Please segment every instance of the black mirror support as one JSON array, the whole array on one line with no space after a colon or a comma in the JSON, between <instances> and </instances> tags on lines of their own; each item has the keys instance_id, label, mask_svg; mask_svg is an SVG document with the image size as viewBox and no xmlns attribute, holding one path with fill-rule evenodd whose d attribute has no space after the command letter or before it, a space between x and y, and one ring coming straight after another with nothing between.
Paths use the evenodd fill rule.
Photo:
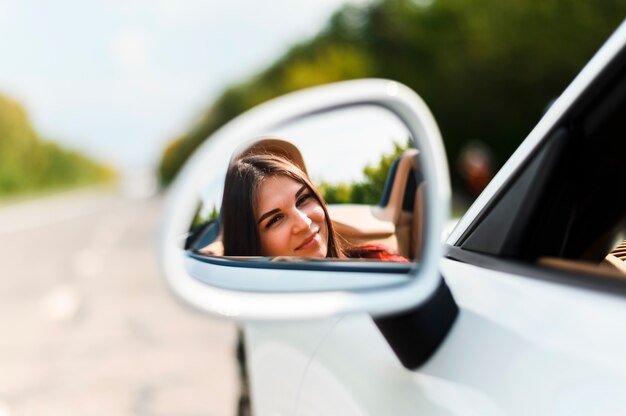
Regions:
<instances>
[{"instance_id":1,"label":"black mirror support","mask_svg":"<svg viewBox=\"0 0 626 416\"><path fill-rule=\"evenodd\" d=\"M441 344L449 332L458 315L459 309L443 277L438 288L428 301L418 307L402 313L374 319L375 323L404 367L411 370L415 370L427 361Z\"/></svg>"}]
</instances>

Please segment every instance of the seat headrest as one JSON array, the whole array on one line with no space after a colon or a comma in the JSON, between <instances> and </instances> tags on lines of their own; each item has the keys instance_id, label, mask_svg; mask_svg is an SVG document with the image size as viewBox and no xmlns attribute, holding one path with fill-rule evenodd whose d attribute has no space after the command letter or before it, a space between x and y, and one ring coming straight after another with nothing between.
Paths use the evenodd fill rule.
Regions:
<instances>
[{"instance_id":1,"label":"seat headrest","mask_svg":"<svg viewBox=\"0 0 626 416\"><path fill-rule=\"evenodd\" d=\"M254 139L249 142L245 143L234 152L233 160L250 155L259 154L275 154L291 161L297 166L306 174L308 174L302 155L296 145L285 139L273 136L264 136Z\"/></svg>"}]
</instances>

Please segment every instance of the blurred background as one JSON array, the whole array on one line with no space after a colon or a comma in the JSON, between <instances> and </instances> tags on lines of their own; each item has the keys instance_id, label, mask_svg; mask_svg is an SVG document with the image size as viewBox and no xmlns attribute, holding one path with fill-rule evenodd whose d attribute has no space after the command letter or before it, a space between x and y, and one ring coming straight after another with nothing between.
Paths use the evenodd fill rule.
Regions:
<instances>
[{"instance_id":1,"label":"blurred background","mask_svg":"<svg viewBox=\"0 0 626 416\"><path fill-rule=\"evenodd\" d=\"M374 0L276 0L270 5L251 0L228 2L189 0L107 0L47 2L0 0L0 315L0 416L56 414L234 415L238 393L234 326L205 318L176 303L160 280L153 250L162 194L194 149L223 124L256 104L300 88L353 78L378 77L397 80L416 90L430 107L441 128L448 156L454 193L454 215L460 215L520 143L549 106L626 15L626 3L620 0L592 2L565 0ZM370 183L379 183L390 158L382 156L379 166L370 166Z\"/></svg>"}]
</instances>

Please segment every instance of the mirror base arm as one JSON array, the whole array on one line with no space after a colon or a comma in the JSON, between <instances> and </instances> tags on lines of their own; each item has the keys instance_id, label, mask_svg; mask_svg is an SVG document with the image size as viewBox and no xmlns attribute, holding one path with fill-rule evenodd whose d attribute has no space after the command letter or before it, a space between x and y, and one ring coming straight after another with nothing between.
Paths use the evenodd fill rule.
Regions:
<instances>
[{"instance_id":1,"label":"mirror base arm","mask_svg":"<svg viewBox=\"0 0 626 416\"><path fill-rule=\"evenodd\" d=\"M410 370L415 370L427 361L439 347L449 332L459 313L459 309L446 283L442 278L440 284L435 293L424 303L415 308L397 314L373 319L376 325L404 367Z\"/></svg>"}]
</instances>

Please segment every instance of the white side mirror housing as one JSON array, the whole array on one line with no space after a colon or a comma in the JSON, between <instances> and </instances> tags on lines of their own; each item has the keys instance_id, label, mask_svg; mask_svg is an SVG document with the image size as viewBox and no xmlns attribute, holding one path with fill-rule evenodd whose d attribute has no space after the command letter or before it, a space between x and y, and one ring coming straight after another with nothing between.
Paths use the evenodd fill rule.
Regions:
<instances>
[{"instance_id":1,"label":"white side mirror housing","mask_svg":"<svg viewBox=\"0 0 626 416\"><path fill-rule=\"evenodd\" d=\"M449 211L450 188L446 158L439 129L429 110L420 97L407 87L394 81L370 79L343 82L296 92L267 102L241 115L217 131L201 145L182 169L167 195L164 217L159 236L159 261L165 279L174 294L193 307L212 314L242 320L282 320L316 318L357 311L367 312L375 316L393 314L418 306L434 294L440 282L438 262L442 252L442 238ZM184 241L208 178L215 178L223 174L224 167L218 160L228 160L236 147L245 141L275 131L288 124L318 114L361 105L380 107L393 114L406 128L420 152L421 169L426 183L424 200L427 219L424 229L420 262L400 270L397 265L380 264L376 270L365 270L359 265L338 265L333 262L317 262L300 265L257 262L253 264L231 263L222 258L206 259L184 249Z\"/></svg>"}]
</instances>

